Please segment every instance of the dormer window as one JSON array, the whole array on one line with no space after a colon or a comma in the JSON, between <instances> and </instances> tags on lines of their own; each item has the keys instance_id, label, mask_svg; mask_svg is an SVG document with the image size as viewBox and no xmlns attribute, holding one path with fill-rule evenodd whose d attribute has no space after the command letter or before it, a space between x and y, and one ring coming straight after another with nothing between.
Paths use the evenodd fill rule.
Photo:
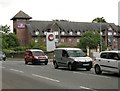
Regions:
<instances>
[{"instance_id":1,"label":"dormer window","mask_svg":"<svg viewBox=\"0 0 120 91\"><path fill-rule=\"evenodd\" d=\"M44 35L48 34L46 33L48 32L44 32Z\"/></svg>"},{"instance_id":2,"label":"dormer window","mask_svg":"<svg viewBox=\"0 0 120 91\"><path fill-rule=\"evenodd\" d=\"M115 33L114 31L114 35L117 35L116 31Z\"/></svg>"},{"instance_id":3,"label":"dormer window","mask_svg":"<svg viewBox=\"0 0 120 91\"><path fill-rule=\"evenodd\" d=\"M70 33L69 31L69 35L73 35L73 34L72 30Z\"/></svg>"},{"instance_id":4,"label":"dormer window","mask_svg":"<svg viewBox=\"0 0 120 91\"><path fill-rule=\"evenodd\" d=\"M65 32L63 31L62 30L61 35L65 35Z\"/></svg>"},{"instance_id":5,"label":"dormer window","mask_svg":"<svg viewBox=\"0 0 120 91\"><path fill-rule=\"evenodd\" d=\"M77 35L80 35L80 32L78 30Z\"/></svg>"},{"instance_id":6,"label":"dormer window","mask_svg":"<svg viewBox=\"0 0 120 91\"><path fill-rule=\"evenodd\" d=\"M54 34L57 35L58 35L58 31L55 31Z\"/></svg>"}]
</instances>

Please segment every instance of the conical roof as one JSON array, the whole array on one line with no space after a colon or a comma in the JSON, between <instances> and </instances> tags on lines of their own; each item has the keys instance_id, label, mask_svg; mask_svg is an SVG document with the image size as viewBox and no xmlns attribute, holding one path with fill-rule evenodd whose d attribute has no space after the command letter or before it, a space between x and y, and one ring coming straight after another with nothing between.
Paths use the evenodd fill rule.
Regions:
<instances>
[{"instance_id":1,"label":"conical roof","mask_svg":"<svg viewBox=\"0 0 120 91\"><path fill-rule=\"evenodd\" d=\"M31 17L22 11L21 10L10 20L21 19L31 19L33 17Z\"/></svg>"}]
</instances>

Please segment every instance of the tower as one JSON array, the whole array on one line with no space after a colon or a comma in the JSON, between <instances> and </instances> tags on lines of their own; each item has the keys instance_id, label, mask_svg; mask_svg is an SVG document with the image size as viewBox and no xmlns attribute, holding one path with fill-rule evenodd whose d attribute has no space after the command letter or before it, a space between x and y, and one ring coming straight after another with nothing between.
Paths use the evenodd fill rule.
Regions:
<instances>
[{"instance_id":1,"label":"tower","mask_svg":"<svg viewBox=\"0 0 120 91\"><path fill-rule=\"evenodd\" d=\"M10 20L13 20L13 32L17 35L19 42L21 46L25 46L28 42L28 32L26 26L26 24L28 24L30 19L33 17L31 17L22 11L20 11Z\"/></svg>"}]
</instances>

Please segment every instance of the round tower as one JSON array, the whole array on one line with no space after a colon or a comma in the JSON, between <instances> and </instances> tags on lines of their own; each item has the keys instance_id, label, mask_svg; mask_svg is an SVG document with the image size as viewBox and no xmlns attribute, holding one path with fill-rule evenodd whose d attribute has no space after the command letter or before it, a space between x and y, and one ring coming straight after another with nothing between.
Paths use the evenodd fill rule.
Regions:
<instances>
[{"instance_id":1,"label":"round tower","mask_svg":"<svg viewBox=\"0 0 120 91\"><path fill-rule=\"evenodd\" d=\"M28 25L29 21L32 17L31 17L22 11L20 11L10 20L13 20L13 31L17 36L19 40L19 42L21 46L25 46L28 42L28 34L26 26L27 23Z\"/></svg>"}]
</instances>

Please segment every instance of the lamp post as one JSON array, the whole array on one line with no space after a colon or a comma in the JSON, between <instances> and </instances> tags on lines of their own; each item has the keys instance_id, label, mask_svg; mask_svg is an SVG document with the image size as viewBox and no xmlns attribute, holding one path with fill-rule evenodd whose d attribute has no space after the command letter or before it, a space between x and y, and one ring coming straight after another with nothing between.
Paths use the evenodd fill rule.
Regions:
<instances>
[{"instance_id":1,"label":"lamp post","mask_svg":"<svg viewBox=\"0 0 120 91\"><path fill-rule=\"evenodd\" d=\"M101 25L101 21L100 23L100 51L102 51L102 36Z\"/></svg>"}]
</instances>

